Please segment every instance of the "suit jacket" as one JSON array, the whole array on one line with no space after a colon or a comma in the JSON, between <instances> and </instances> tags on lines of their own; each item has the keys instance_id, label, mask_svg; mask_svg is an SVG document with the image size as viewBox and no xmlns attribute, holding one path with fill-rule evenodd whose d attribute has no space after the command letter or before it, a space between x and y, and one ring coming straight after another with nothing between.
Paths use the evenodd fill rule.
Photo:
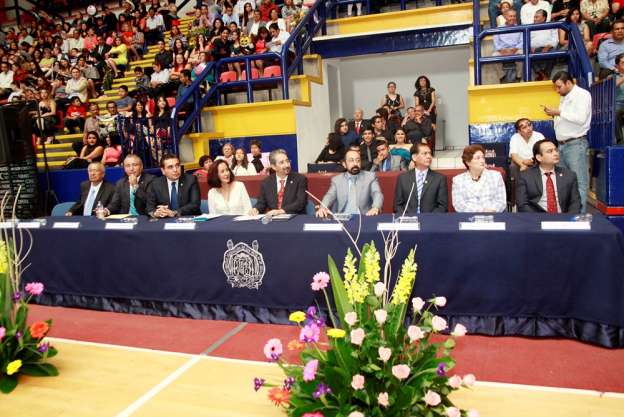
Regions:
<instances>
[{"instance_id":1,"label":"suit jacket","mask_svg":"<svg viewBox=\"0 0 624 417\"><path fill-rule=\"evenodd\" d=\"M306 192L307 188L307 178L300 174L291 172L286 178L284 194L281 208L289 214L305 214L306 210L307 198ZM263 180L257 202L255 207L260 213L264 213L270 210L277 209L277 196L278 192L276 174L272 174Z\"/></svg>"},{"instance_id":2,"label":"suit jacket","mask_svg":"<svg viewBox=\"0 0 624 417\"><path fill-rule=\"evenodd\" d=\"M362 170L370 170L372 166L373 162L372 162L377 156L377 152L376 148L377 144L377 141L374 137L370 146L371 156L370 160L368 157L367 146L363 140L360 145L361 167Z\"/></svg>"},{"instance_id":3,"label":"suit jacket","mask_svg":"<svg viewBox=\"0 0 624 417\"><path fill-rule=\"evenodd\" d=\"M407 163L401 156L397 155L389 155L390 161L390 171L396 171L405 170L407 167ZM381 172L380 165L373 163L370 170L372 172Z\"/></svg>"},{"instance_id":4,"label":"suit jacket","mask_svg":"<svg viewBox=\"0 0 624 417\"><path fill-rule=\"evenodd\" d=\"M107 207L110 212L114 214L128 214L130 210L130 193L128 177L126 175L115 183L115 193L113 198ZM140 177L138 187L135 193L135 207L139 215L146 215L147 213L146 209L148 197L148 189L155 177L152 175L143 172Z\"/></svg>"},{"instance_id":5,"label":"suit jacket","mask_svg":"<svg viewBox=\"0 0 624 417\"><path fill-rule=\"evenodd\" d=\"M405 123L403 127L406 133L408 139L413 143L420 142L422 138L427 138L431 136L433 132L432 122L430 118L424 116L420 124L413 120L411 120Z\"/></svg>"},{"instance_id":6,"label":"suit jacket","mask_svg":"<svg viewBox=\"0 0 624 417\"><path fill-rule=\"evenodd\" d=\"M184 174L179 178L178 193L178 211L179 215L196 215L200 214L200 192L196 177L190 174ZM166 177L162 176L154 179L148 189L148 198L146 208L147 215L151 215L156 210L158 205L170 205L169 190L168 182Z\"/></svg>"},{"instance_id":7,"label":"suit jacket","mask_svg":"<svg viewBox=\"0 0 624 417\"><path fill-rule=\"evenodd\" d=\"M92 52L92 56L96 58L98 62L104 60L104 55L110 51L110 49L112 49L110 45L105 45L101 46L96 46Z\"/></svg>"},{"instance_id":8,"label":"suit jacket","mask_svg":"<svg viewBox=\"0 0 624 417\"><path fill-rule=\"evenodd\" d=\"M351 131L355 133L358 137L361 137L362 131L363 133L364 128L370 126L369 121L367 120L362 120L361 123L359 132L357 131L356 130L355 125L355 121L351 119L348 123L349 130L351 133Z\"/></svg>"},{"instance_id":9,"label":"suit jacket","mask_svg":"<svg viewBox=\"0 0 624 417\"><path fill-rule=\"evenodd\" d=\"M535 166L520 173L517 186L516 195L516 200L518 212L545 212L545 210L538 204L544 192L540 169L539 166ZM576 175L573 171L560 167L556 167L555 170L558 201L562 212L563 213L579 214L581 210L581 202Z\"/></svg>"},{"instance_id":10,"label":"suit jacket","mask_svg":"<svg viewBox=\"0 0 624 417\"><path fill-rule=\"evenodd\" d=\"M377 178L374 173L366 171L362 171L357 175L355 183L358 207L361 213L364 214L374 207L381 210L383 206L383 195ZM322 203L333 211L339 213L344 211L347 207L349 187L348 180L349 174L344 173L334 176L331 180L330 188L322 199Z\"/></svg>"},{"instance_id":11,"label":"suit jacket","mask_svg":"<svg viewBox=\"0 0 624 417\"><path fill-rule=\"evenodd\" d=\"M420 200L420 213L427 213L432 212L439 213L446 213L448 210L448 200L447 181L445 176L429 169L426 176ZM407 205L406 215L417 214L419 205L416 182L415 170L411 169L398 177L395 194L394 213L402 214ZM408 199L413 185L412 197Z\"/></svg>"},{"instance_id":12,"label":"suit jacket","mask_svg":"<svg viewBox=\"0 0 624 417\"><path fill-rule=\"evenodd\" d=\"M97 205L97 202L100 201L104 207L108 206L113 197L115 192L115 188L113 184L104 180L99 189L90 212L94 215L94 210ZM80 201L76 202L68 211L75 215L83 215L84 208L90 189L91 184L88 180L80 183L81 193Z\"/></svg>"}]
</instances>

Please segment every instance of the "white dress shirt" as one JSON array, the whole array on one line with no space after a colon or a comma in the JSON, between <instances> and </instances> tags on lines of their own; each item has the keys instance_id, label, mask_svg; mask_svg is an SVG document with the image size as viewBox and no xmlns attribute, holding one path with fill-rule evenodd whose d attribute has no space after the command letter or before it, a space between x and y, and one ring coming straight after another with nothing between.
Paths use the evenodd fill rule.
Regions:
<instances>
[{"instance_id":1,"label":"white dress shirt","mask_svg":"<svg viewBox=\"0 0 624 417\"><path fill-rule=\"evenodd\" d=\"M0 88L7 89L12 89L14 88L13 84L14 80L13 77L14 75L13 71L10 70L5 73L6 72L0 72Z\"/></svg>"},{"instance_id":2,"label":"white dress shirt","mask_svg":"<svg viewBox=\"0 0 624 417\"><path fill-rule=\"evenodd\" d=\"M246 215L252 208L249 196L245 186L241 181L234 181L227 202L224 198L220 188L211 188L208 193L208 205L210 214L235 215Z\"/></svg>"},{"instance_id":3,"label":"white dress shirt","mask_svg":"<svg viewBox=\"0 0 624 417\"><path fill-rule=\"evenodd\" d=\"M241 165L236 165L232 170L235 176L248 176L257 175L257 172L253 164L249 163L248 162L247 168L245 168Z\"/></svg>"},{"instance_id":4,"label":"white dress shirt","mask_svg":"<svg viewBox=\"0 0 624 417\"><path fill-rule=\"evenodd\" d=\"M272 52L281 53L283 45L288 39L290 35L289 33L283 30L280 30L280 31L276 38L271 39L271 44L270 51ZM279 40L280 41L280 45L275 45L274 42Z\"/></svg>"},{"instance_id":5,"label":"white dress shirt","mask_svg":"<svg viewBox=\"0 0 624 417\"><path fill-rule=\"evenodd\" d=\"M528 141L528 142L518 133L516 133L510 138L509 153L510 158L512 154L517 154L520 158L524 160L533 158L533 147L536 142L545 138L540 132L534 131Z\"/></svg>"},{"instance_id":6,"label":"white dress shirt","mask_svg":"<svg viewBox=\"0 0 624 417\"><path fill-rule=\"evenodd\" d=\"M470 212L479 213L488 211L503 212L507 206L505 185L501 175L498 171L485 169L482 173L478 181L474 181L469 171L467 171L454 177L452 183L452 203L456 212Z\"/></svg>"},{"instance_id":7,"label":"white dress shirt","mask_svg":"<svg viewBox=\"0 0 624 417\"><path fill-rule=\"evenodd\" d=\"M546 211L547 211L547 176L544 174L547 172L552 172L551 178L552 178L556 199L557 205L557 212L560 213L562 212L560 207L557 186L556 173L554 170L550 171L545 171L540 166L539 170L541 175L542 183L542 191L543 189L542 195L538 203L538 205Z\"/></svg>"},{"instance_id":8,"label":"white dress shirt","mask_svg":"<svg viewBox=\"0 0 624 417\"><path fill-rule=\"evenodd\" d=\"M531 42L530 44L531 48L537 48L549 46L555 48L559 45L558 30L556 29L551 29L549 30L545 30L535 31L531 32Z\"/></svg>"},{"instance_id":9,"label":"white dress shirt","mask_svg":"<svg viewBox=\"0 0 624 417\"><path fill-rule=\"evenodd\" d=\"M521 7L520 16L520 23L523 25L533 24L534 20L535 12L541 9L546 11L547 15L546 22L549 22L551 19L551 13L552 7L550 3L544 0L539 0L537 4L533 5L530 1L526 3Z\"/></svg>"},{"instance_id":10,"label":"white dress shirt","mask_svg":"<svg viewBox=\"0 0 624 417\"><path fill-rule=\"evenodd\" d=\"M152 18L148 16L145 23L148 30L154 30L165 26L164 23L163 17L159 14L155 14L153 18Z\"/></svg>"},{"instance_id":11,"label":"white dress shirt","mask_svg":"<svg viewBox=\"0 0 624 417\"><path fill-rule=\"evenodd\" d=\"M589 92L575 85L567 95L561 97L559 109L561 114L554 117L554 128L557 140L561 141L586 135L590 127L592 113L591 102L591 96Z\"/></svg>"},{"instance_id":12,"label":"white dress shirt","mask_svg":"<svg viewBox=\"0 0 624 417\"><path fill-rule=\"evenodd\" d=\"M161 69L161 71L157 72L153 72L151 76L151 81L156 83L159 84L165 84L169 82L170 78L170 73L169 69Z\"/></svg>"},{"instance_id":13,"label":"white dress shirt","mask_svg":"<svg viewBox=\"0 0 624 417\"><path fill-rule=\"evenodd\" d=\"M103 182L101 182L96 185L95 186L92 182L90 186L89 193L87 194L87 198L85 201L85 205L83 208L83 215L88 215L90 216L97 206L98 201L97 200L97 195L101 186ZM92 192L93 194L93 200L92 207L87 207L88 199Z\"/></svg>"}]
</instances>

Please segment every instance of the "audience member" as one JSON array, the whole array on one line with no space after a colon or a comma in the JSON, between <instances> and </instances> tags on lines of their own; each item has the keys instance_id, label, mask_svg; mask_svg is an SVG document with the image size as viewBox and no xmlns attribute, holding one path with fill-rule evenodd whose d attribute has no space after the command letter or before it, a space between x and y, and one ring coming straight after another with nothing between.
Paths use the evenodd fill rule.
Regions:
<instances>
[{"instance_id":1,"label":"audience member","mask_svg":"<svg viewBox=\"0 0 624 417\"><path fill-rule=\"evenodd\" d=\"M69 133L79 133L83 131L85 122L86 111L79 98L80 97L76 96L71 99L71 105L67 108L66 115L64 121L65 127Z\"/></svg>"},{"instance_id":2,"label":"audience member","mask_svg":"<svg viewBox=\"0 0 624 417\"><path fill-rule=\"evenodd\" d=\"M377 141L373 135L373 131L372 128L367 126L363 128L362 135L362 141L360 145L361 163L361 169L369 171L372 168L373 160L377 157L377 151L376 149Z\"/></svg>"},{"instance_id":3,"label":"audience member","mask_svg":"<svg viewBox=\"0 0 624 417\"><path fill-rule=\"evenodd\" d=\"M209 155L204 155L199 158L198 164L199 168L193 174L199 179L207 179L210 171L210 169L213 164L213 158Z\"/></svg>"},{"instance_id":4,"label":"audience member","mask_svg":"<svg viewBox=\"0 0 624 417\"><path fill-rule=\"evenodd\" d=\"M380 214L383 206L383 195L376 176L374 173L361 170L361 163L359 151L349 150L346 154L342 163L347 172L332 177L329 189L322 199L322 204L317 206L316 217L329 217L332 212L338 213L357 214L364 214L368 216Z\"/></svg>"},{"instance_id":5,"label":"audience member","mask_svg":"<svg viewBox=\"0 0 624 417\"><path fill-rule=\"evenodd\" d=\"M391 155L389 148L388 142L381 138L377 138L376 151L377 149L377 157L373 161L370 171L373 172L385 172L406 170L407 165L401 156Z\"/></svg>"},{"instance_id":6,"label":"audience member","mask_svg":"<svg viewBox=\"0 0 624 417\"><path fill-rule=\"evenodd\" d=\"M392 135L386 128L386 123L387 117L379 115L375 115L371 120L372 133L375 138L383 137L389 143L393 141Z\"/></svg>"},{"instance_id":7,"label":"audience member","mask_svg":"<svg viewBox=\"0 0 624 417\"><path fill-rule=\"evenodd\" d=\"M518 212L537 212L577 214L581 212L582 204L575 173L559 165L560 159L557 144L545 139L537 142L534 146L533 150L536 166L521 172L517 185L516 198Z\"/></svg>"},{"instance_id":8,"label":"audience member","mask_svg":"<svg viewBox=\"0 0 624 417\"><path fill-rule=\"evenodd\" d=\"M500 27L505 26L505 19L504 14L505 12L513 7L511 0L502 0L499 5L500 9L500 13L501 14L496 17L496 27Z\"/></svg>"},{"instance_id":9,"label":"audience member","mask_svg":"<svg viewBox=\"0 0 624 417\"><path fill-rule=\"evenodd\" d=\"M124 113L131 113L134 101L128 94L128 88L126 85L122 85L118 88L117 93L119 97L115 102L116 105L119 112Z\"/></svg>"},{"instance_id":10,"label":"audience member","mask_svg":"<svg viewBox=\"0 0 624 417\"><path fill-rule=\"evenodd\" d=\"M432 87L429 78L421 74L417 79L415 83L415 91L414 96L415 102L415 106L421 105L423 108L424 114L430 118L432 123L435 124L437 119L436 104L436 90Z\"/></svg>"},{"instance_id":11,"label":"audience member","mask_svg":"<svg viewBox=\"0 0 624 417\"><path fill-rule=\"evenodd\" d=\"M467 171L454 177L452 183L452 203L455 211L476 213L487 212L501 212L505 211L507 204L505 184L501 174L495 170L490 170L486 169L485 150L481 145L470 145L465 147L462 156L462 162L466 166Z\"/></svg>"},{"instance_id":12,"label":"audience member","mask_svg":"<svg viewBox=\"0 0 624 417\"><path fill-rule=\"evenodd\" d=\"M551 14L552 6L548 1L544 0L529 0L520 8L520 23L523 25L529 25L534 23L534 19L535 13L539 10L544 10L547 14L546 21L551 21ZM508 22L505 23L509 26Z\"/></svg>"},{"instance_id":13,"label":"audience member","mask_svg":"<svg viewBox=\"0 0 624 417\"><path fill-rule=\"evenodd\" d=\"M76 66L71 69L71 78L66 81L65 87L65 91L67 95L67 98L71 99L75 96L79 97L82 102L86 102L88 98L87 93L88 82L82 75L80 71Z\"/></svg>"},{"instance_id":14,"label":"audience member","mask_svg":"<svg viewBox=\"0 0 624 417\"><path fill-rule=\"evenodd\" d=\"M398 112L399 116L401 116L401 109L405 109L405 104L404 100L402 96L396 92L396 84L393 80L387 84L387 92L383 98L380 103L380 107L387 106L391 112L393 110Z\"/></svg>"},{"instance_id":15,"label":"audience member","mask_svg":"<svg viewBox=\"0 0 624 417\"><path fill-rule=\"evenodd\" d=\"M250 154L247 156L251 159L250 163L255 167L257 174L266 174L269 168L268 153L263 155L261 142L258 140L252 140L250 143Z\"/></svg>"},{"instance_id":16,"label":"audience member","mask_svg":"<svg viewBox=\"0 0 624 417\"><path fill-rule=\"evenodd\" d=\"M412 146L411 155L415 168L401 174L398 178L396 186L394 206L394 212L400 215L404 213L408 215L431 212L444 213L448 212L448 195L446 177L443 175L432 171L430 167L432 160L432 154L431 149L427 144L421 143L416 143Z\"/></svg>"},{"instance_id":17,"label":"audience member","mask_svg":"<svg viewBox=\"0 0 624 417\"><path fill-rule=\"evenodd\" d=\"M410 152L412 144L408 143L408 139L405 131L403 128L399 128L395 131L394 138L395 143L390 145L390 154L394 156L400 156L407 165L411 160L411 156Z\"/></svg>"},{"instance_id":18,"label":"audience member","mask_svg":"<svg viewBox=\"0 0 624 417\"><path fill-rule=\"evenodd\" d=\"M581 0L580 5L581 14L590 29L590 35L593 39L593 36L599 33L604 33L609 32L611 25L609 18L609 5L608 0Z\"/></svg>"},{"instance_id":19,"label":"audience member","mask_svg":"<svg viewBox=\"0 0 624 417\"><path fill-rule=\"evenodd\" d=\"M106 145L104 149L102 159L102 163L106 166L117 166L120 164L122 155L122 147L118 135L109 135L111 134L105 136Z\"/></svg>"},{"instance_id":20,"label":"audience member","mask_svg":"<svg viewBox=\"0 0 624 417\"><path fill-rule=\"evenodd\" d=\"M121 37L116 37L114 41L114 45L105 56L105 61L109 67L113 70L115 79L122 73L123 75L123 71L121 68L122 66L124 70L128 63L128 50L127 45L123 43Z\"/></svg>"},{"instance_id":21,"label":"audience member","mask_svg":"<svg viewBox=\"0 0 624 417\"><path fill-rule=\"evenodd\" d=\"M133 154L129 154L124 158L123 165L125 176L115 183L115 194L107 208L109 214L128 214L134 216L147 214L146 209L148 197L148 190L155 177L153 175L143 172L143 164L141 159L137 156Z\"/></svg>"},{"instance_id":22,"label":"audience member","mask_svg":"<svg viewBox=\"0 0 624 417\"><path fill-rule=\"evenodd\" d=\"M290 35L289 33L283 30L280 30L279 26L275 23L272 23L269 27L269 31L271 35L271 40L269 43L269 50L276 53L280 54L282 52L282 48L283 44L287 41Z\"/></svg>"},{"instance_id":23,"label":"audience member","mask_svg":"<svg viewBox=\"0 0 624 417\"><path fill-rule=\"evenodd\" d=\"M349 130L356 134L359 139L360 135L361 137L362 129L369 124L363 117L363 113L364 114L362 109L359 108L354 111L354 119L349 122Z\"/></svg>"},{"instance_id":24,"label":"audience member","mask_svg":"<svg viewBox=\"0 0 624 417\"><path fill-rule=\"evenodd\" d=\"M493 36L494 49L493 56L504 56L520 54L523 52L523 36L522 32L514 32L512 33L506 33L498 34ZM506 62L502 64L502 70L504 74L500 79L501 83L512 83L517 81L517 76L519 71L518 66L522 64L516 62ZM513 26L517 25L516 15L516 11L512 9L508 9L504 15L506 24L504 26ZM526 3L525 5L532 3Z\"/></svg>"},{"instance_id":25,"label":"audience member","mask_svg":"<svg viewBox=\"0 0 624 417\"><path fill-rule=\"evenodd\" d=\"M96 131L92 131L87 133L87 143L82 148L79 155L77 157L69 158L65 164L63 169L83 169L88 167L91 162L101 162L104 150L104 144Z\"/></svg>"},{"instance_id":26,"label":"audience member","mask_svg":"<svg viewBox=\"0 0 624 417\"><path fill-rule=\"evenodd\" d=\"M216 160L212 167L209 174L208 183L211 188L208 193L208 206L210 214L233 215L244 215L249 213L252 209L251 202L244 183L235 180L235 176L225 160Z\"/></svg>"},{"instance_id":27,"label":"audience member","mask_svg":"<svg viewBox=\"0 0 624 417\"><path fill-rule=\"evenodd\" d=\"M336 120L334 127L334 133L340 137L343 144L345 148L346 148L353 143L359 142L359 135L355 131L351 129L348 121L344 118L340 118Z\"/></svg>"},{"instance_id":28,"label":"audience member","mask_svg":"<svg viewBox=\"0 0 624 417\"><path fill-rule=\"evenodd\" d=\"M8 98L10 94L14 91L15 87L14 82L14 73L10 70L8 62L0 62L0 100Z\"/></svg>"},{"instance_id":29,"label":"audience member","mask_svg":"<svg viewBox=\"0 0 624 417\"><path fill-rule=\"evenodd\" d=\"M244 176L257 175L258 173L256 170L254 165L248 162L247 155L243 148L238 148L235 150L234 157L232 163L230 167L234 175L239 176Z\"/></svg>"},{"instance_id":30,"label":"audience member","mask_svg":"<svg viewBox=\"0 0 624 417\"><path fill-rule=\"evenodd\" d=\"M591 40L589 28L582 18L579 6L570 8L565 20L568 25L576 25L583 39L586 50L588 55L591 56L594 54L594 48ZM559 45L563 48L567 48L569 43L569 39L567 31L559 28Z\"/></svg>"},{"instance_id":31,"label":"audience member","mask_svg":"<svg viewBox=\"0 0 624 417\"><path fill-rule=\"evenodd\" d=\"M535 31L531 32L531 53L547 52L557 48L559 42L557 29L547 29L545 30ZM550 60L539 60L532 62L532 69L536 74L535 81L541 81L546 79L550 79L550 75L554 66L554 62L551 58ZM534 21L535 24L546 23L547 11L540 9L535 12Z\"/></svg>"},{"instance_id":32,"label":"audience member","mask_svg":"<svg viewBox=\"0 0 624 417\"><path fill-rule=\"evenodd\" d=\"M173 54L171 50L166 50L166 46L164 41L160 40L158 43L158 51L154 57L154 61L160 64L161 68L166 69L170 69L173 65Z\"/></svg>"},{"instance_id":33,"label":"audience member","mask_svg":"<svg viewBox=\"0 0 624 417\"><path fill-rule=\"evenodd\" d=\"M148 190L148 199L146 207L147 214L155 218L175 217L200 214L200 194L198 185L195 177L190 174L182 173L179 159L176 155L166 154L161 159L160 165L163 176L153 180Z\"/></svg>"},{"instance_id":34,"label":"audience member","mask_svg":"<svg viewBox=\"0 0 624 417\"><path fill-rule=\"evenodd\" d=\"M403 126L404 131L407 135L408 140L412 143L422 142L423 143L428 143L430 148L434 151L435 145L432 138L433 134L433 124L430 118L424 114L424 109L422 105L416 105L413 109L413 114L409 115Z\"/></svg>"},{"instance_id":35,"label":"audience member","mask_svg":"<svg viewBox=\"0 0 624 417\"><path fill-rule=\"evenodd\" d=\"M345 146L339 134L333 132L328 135L326 145L316 159L315 163L340 163L344 159L345 151Z\"/></svg>"},{"instance_id":36,"label":"audience member","mask_svg":"<svg viewBox=\"0 0 624 417\"><path fill-rule=\"evenodd\" d=\"M611 32L611 39L607 39L602 42L598 50L598 59L600 67L599 78L603 79L615 72L615 58L624 52L624 21L619 20L615 22L614 21Z\"/></svg>"},{"instance_id":37,"label":"audience member","mask_svg":"<svg viewBox=\"0 0 624 417\"><path fill-rule=\"evenodd\" d=\"M234 154L234 148L232 144L230 143L225 143L222 147L221 151L222 155L216 157L215 160L225 159L228 164L228 166L231 166L233 162Z\"/></svg>"},{"instance_id":38,"label":"audience member","mask_svg":"<svg viewBox=\"0 0 624 417\"><path fill-rule=\"evenodd\" d=\"M76 215L91 216L95 214L95 210L100 202L104 209L113 198L115 191L114 185L104 180L105 174L105 166L99 162L92 162L88 164L88 180L81 183L80 186L81 193L80 200L70 207L70 209L64 214L68 216Z\"/></svg>"},{"instance_id":39,"label":"audience member","mask_svg":"<svg viewBox=\"0 0 624 417\"><path fill-rule=\"evenodd\" d=\"M580 5L580 0L553 0L552 3L551 17L551 21L563 21L568 18L572 9L578 9Z\"/></svg>"},{"instance_id":40,"label":"audience member","mask_svg":"<svg viewBox=\"0 0 624 417\"><path fill-rule=\"evenodd\" d=\"M615 131L618 145L624 142L624 137L622 130L623 125L622 120L624 116L624 54L619 54L615 60L615 66L616 70L615 75L615 125L616 123Z\"/></svg>"},{"instance_id":41,"label":"audience member","mask_svg":"<svg viewBox=\"0 0 624 417\"><path fill-rule=\"evenodd\" d=\"M534 165L533 152L533 145L540 140L545 138L540 132L534 131L532 121L526 118L521 118L516 121L514 125L516 132L511 138L509 144L509 156L511 160L511 170L512 178L516 179L520 171L526 170Z\"/></svg>"}]
</instances>

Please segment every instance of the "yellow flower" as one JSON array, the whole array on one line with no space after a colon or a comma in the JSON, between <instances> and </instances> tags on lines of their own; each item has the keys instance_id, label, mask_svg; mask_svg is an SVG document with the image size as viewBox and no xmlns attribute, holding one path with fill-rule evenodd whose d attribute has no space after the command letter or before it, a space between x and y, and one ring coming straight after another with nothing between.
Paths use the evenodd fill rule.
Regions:
<instances>
[{"instance_id":1,"label":"yellow flower","mask_svg":"<svg viewBox=\"0 0 624 417\"><path fill-rule=\"evenodd\" d=\"M7 375L12 375L16 373L20 369L22 365L22 361L20 360L16 360L11 362L7 365L6 371Z\"/></svg>"},{"instance_id":2,"label":"yellow flower","mask_svg":"<svg viewBox=\"0 0 624 417\"><path fill-rule=\"evenodd\" d=\"M368 249L365 254L364 259L366 281L369 283L376 283L380 278L380 256L379 252L375 248L374 242L371 242Z\"/></svg>"},{"instance_id":3,"label":"yellow flower","mask_svg":"<svg viewBox=\"0 0 624 417\"><path fill-rule=\"evenodd\" d=\"M327 330L327 334L329 337L336 338L342 338L344 337L346 333L344 330L335 328L334 328Z\"/></svg>"},{"instance_id":4,"label":"yellow flower","mask_svg":"<svg viewBox=\"0 0 624 417\"><path fill-rule=\"evenodd\" d=\"M303 322L306 318L306 314L302 311L296 311L292 313L291 313L289 317L289 320L296 323L299 323Z\"/></svg>"},{"instance_id":5,"label":"yellow flower","mask_svg":"<svg viewBox=\"0 0 624 417\"><path fill-rule=\"evenodd\" d=\"M8 268L8 256L6 242L4 241L0 241L0 273L6 273Z\"/></svg>"},{"instance_id":6,"label":"yellow flower","mask_svg":"<svg viewBox=\"0 0 624 417\"><path fill-rule=\"evenodd\" d=\"M364 281L360 279L358 272L355 266L356 260L348 248L343 270L344 274L344 284L348 299L351 304L363 302L369 291L368 284Z\"/></svg>"},{"instance_id":7,"label":"yellow flower","mask_svg":"<svg viewBox=\"0 0 624 417\"><path fill-rule=\"evenodd\" d=\"M400 273L398 281L393 291L391 302L392 304L397 305L406 303L411 294L416 274L417 266L414 261L415 251L412 249L405 260Z\"/></svg>"}]
</instances>

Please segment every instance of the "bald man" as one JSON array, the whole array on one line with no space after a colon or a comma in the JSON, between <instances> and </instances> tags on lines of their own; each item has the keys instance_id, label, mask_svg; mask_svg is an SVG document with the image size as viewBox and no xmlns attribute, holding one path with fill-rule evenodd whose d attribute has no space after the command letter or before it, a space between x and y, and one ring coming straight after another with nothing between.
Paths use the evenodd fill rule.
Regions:
<instances>
[{"instance_id":1,"label":"bald man","mask_svg":"<svg viewBox=\"0 0 624 417\"><path fill-rule=\"evenodd\" d=\"M113 184L104 180L105 174L105 166L100 162L93 162L88 165L88 180L81 183L81 194L80 201L77 202L67 211L66 216L78 215L91 216L95 214L94 211L99 201L103 205L101 206L106 207L110 204L115 192L115 188Z\"/></svg>"}]
</instances>

